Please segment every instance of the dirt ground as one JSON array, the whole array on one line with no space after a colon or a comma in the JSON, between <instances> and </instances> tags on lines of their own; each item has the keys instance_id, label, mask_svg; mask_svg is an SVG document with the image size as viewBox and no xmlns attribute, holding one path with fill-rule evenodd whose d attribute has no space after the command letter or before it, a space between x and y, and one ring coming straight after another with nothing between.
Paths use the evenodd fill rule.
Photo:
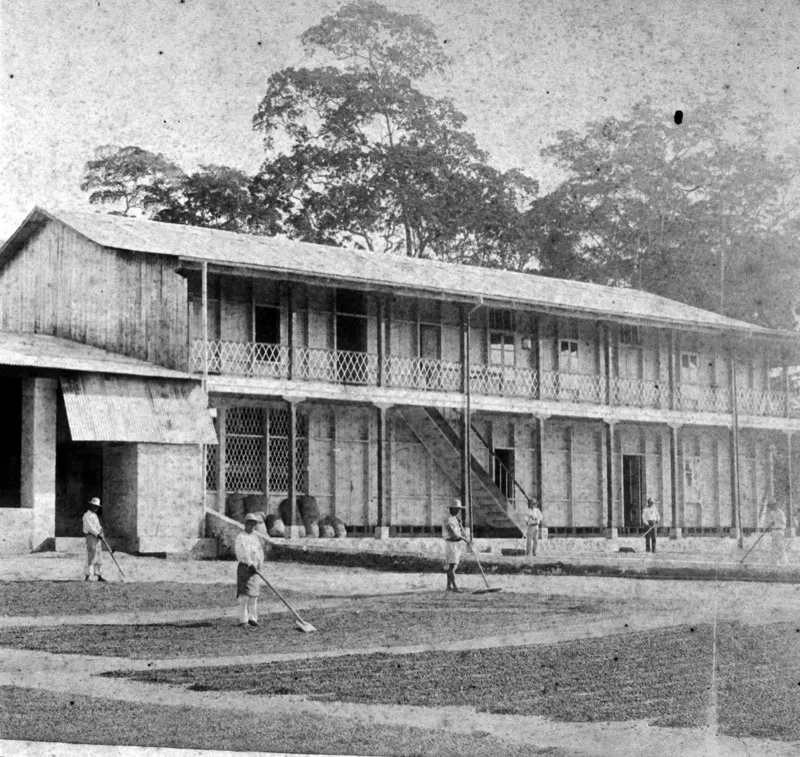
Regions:
<instances>
[{"instance_id":1,"label":"dirt ground","mask_svg":"<svg viewBox=\"0 0 800 757\"><path fill-rule=\"evenodd\" d=\"M726 583L556 576L490 576L499 594L445 594L443 575L375 572L350 568L268 563L269 576L319 632L302 635L286 610L264 590L260 628L243 630L234 625L233 563L177 562L120 556L129 582L104 585L68 580L81 572L79 557L34 555L0 562L0 739L332 754L452 755L791 755L800 751L800 591L792 584ZM478 576L462 576L461 587L470 590L483 586Z\"/></svg>"}]
</instances>

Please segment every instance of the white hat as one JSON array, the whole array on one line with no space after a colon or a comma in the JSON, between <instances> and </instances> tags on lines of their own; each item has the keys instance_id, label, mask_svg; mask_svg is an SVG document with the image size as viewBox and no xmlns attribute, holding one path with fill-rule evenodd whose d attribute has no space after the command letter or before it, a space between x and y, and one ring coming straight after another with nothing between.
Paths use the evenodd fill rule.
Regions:
<instances>
[{"instance_id":1,"label":"white hat","mask_svg":"<svg viewBox=\"0 0 800 757\"><path fill-rule=\"evenodd\" d=\"M254 522L258 523L263 521L256 513L249 513L245 516L244 523L250 522Z\"/></svg>"},{"instance_id":2,"label":"white hat","mask_svg":"<svg viewBox=\"0 0 800 757\"><path fill-rule=\"evenodd\" d=\"M90 506L101 507L101 503L99 498L97 497L93 497L88 501L88 505Z\"/></svg>"},{"instance_id":3,"label":"white hat","mask_svg":"<svg viewBox=\"0 0 800 757\"><path fill-rule=\"evenodd\" d=\"M457 508L460 509L466 509L466 507L462 504L460 499L456 498L454 498L448 506L449 509Z\"/></svg>"}]
</instances>

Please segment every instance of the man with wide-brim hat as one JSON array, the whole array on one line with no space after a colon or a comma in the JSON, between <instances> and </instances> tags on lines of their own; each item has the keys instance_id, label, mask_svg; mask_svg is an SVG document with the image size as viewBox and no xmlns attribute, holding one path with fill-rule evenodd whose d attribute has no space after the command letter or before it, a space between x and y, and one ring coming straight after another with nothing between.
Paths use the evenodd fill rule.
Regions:
<instances>
[{"instance_id":1,"label":"man with wide-brim hat","mask_svg":"<svg viewBox=\"0 0 800 757\"><path fill-rule=\"evenodd\" d=\"M86 544L85 580L89 582L91 575L96 575L98 582L105 582L102 574L102 543L101 538L103 531L98 514L102 508L100 498L94 497L87 502L87 509L82 518L83 533L85 534Z\"/></svg>"},{"instance_id":2,"label":"man with wide-brim hat","mask_svg":"<svg viewBox=\"0 0 800 757\"><path fill-rule=\"evenodd\" d=\"M238 561L237 570L237 597L239 605L239 627L254 627L258 626L257 604L260 593L261 580L258 575L264 561L264 552L261 539L255 532L256 526L264 520L255 513L250 513L245 516L244 525L245 530L237 535L234 547L235 555Z\"/></svg>"},{"instance_id":3,"label":"man with wide-brim hat","mask_svg":"<svg viewBox=\"0 0 800 757\"><path fill-rule=\"evenodd\" d=\"M462 513L466 509L459 499L453 499L448 506L449 513L443 522L442 537L444 541L444 566L447 576L447 586L446 591L460 592L456 585L455 576L455 571L460 562L461 550L461 542L466 540L460 518Z\"/></svg>"}]
</instances>

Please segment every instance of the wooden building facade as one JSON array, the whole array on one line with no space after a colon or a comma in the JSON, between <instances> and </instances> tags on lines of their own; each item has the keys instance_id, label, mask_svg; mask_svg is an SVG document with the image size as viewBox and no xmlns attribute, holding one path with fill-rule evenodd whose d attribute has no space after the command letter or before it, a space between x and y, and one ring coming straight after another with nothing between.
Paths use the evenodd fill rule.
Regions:
<instances>
[{"instance_id":1,"label":"wooden building facade","mask_svg":"<svg viewBox=\"0 0 800 757\"><path fill-rule=\"evenodd\" d=\"M792 520L797 466L792 434L800 429L800 404L787 379L785 367L797 362L797 337L740 322L642 292L418 260L87 213L52 214L36 210L0 253L0 327L14 331L48 334L176 372L202 386L216 429L215 443L205 443L193 486L209 508L223 511L231 496L256 494L266 498L272 511L281 500L311 494L322 512L342 519L354 533L409 534L436 530L448 499L458 495L468 502L476 535L518 534L529 498L538 499L551 535L613 534L638 531L646 497L652 497L673 534L725 534L756 528L764 501L778 498ZM77 292L80 266L91 268L95 277L79 307L65 291Z\"/></svg>"}]
</instances>

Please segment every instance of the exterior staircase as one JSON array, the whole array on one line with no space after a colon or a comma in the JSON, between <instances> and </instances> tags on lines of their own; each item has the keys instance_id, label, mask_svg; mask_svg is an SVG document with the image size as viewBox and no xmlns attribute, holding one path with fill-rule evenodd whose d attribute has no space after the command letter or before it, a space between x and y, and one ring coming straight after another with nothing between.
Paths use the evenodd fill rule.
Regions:
<instances>
[{"instance_id":1,"label":"exterior staircase","mask_svg":"<svg viewBox=\"0 0 800 757\"><path fill-rule=\"evenodd\" d=\"M400 415L456 489L460 489L461 481L461 455L462 443L461 436L437 409L424 407L402 408ZM516 522L513 510L509 506L508 500L496 485L492 477L474 456L470 458L473 514L476 527L486 527L500 529L516 529L523 533L522 524Z\"/></svg>"}]
</instances>

